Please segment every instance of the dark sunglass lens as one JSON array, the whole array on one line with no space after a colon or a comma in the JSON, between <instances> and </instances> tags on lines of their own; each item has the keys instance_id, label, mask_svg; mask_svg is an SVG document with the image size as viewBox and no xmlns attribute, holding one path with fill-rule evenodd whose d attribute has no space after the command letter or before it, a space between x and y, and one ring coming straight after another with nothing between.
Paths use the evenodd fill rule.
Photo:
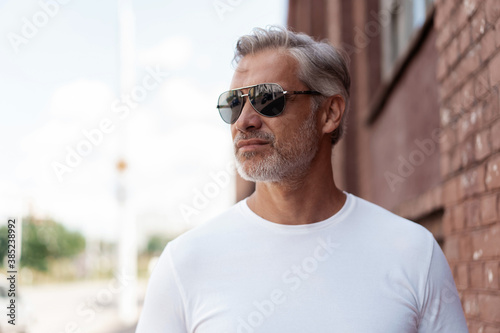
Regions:
<instances>
[{"instance_id":1,"label":"dark sunglass lens","mask_svg":"<svg viewBox=\"0 0 500 333\"><path fill-rule=\"evenodd\" d=\"M261 84L252 88L249 93L250 95L250 100L252 104L255 108L259 112L264 116L273 117L281 114L284 108L285 99L282 88L276 84Z\"/></svg>"},{"instance_id":2,"label":"dark sunglass lens","mask_svg":"<svg viewBox=\"0 0 500 333\"><path fill-rule=\"evenodd\" d=\"M228 91L220 95L218 102L218 109L221 117L225 122L229 124L233 124L238 118L240 114L242 109L242 105L241 92L232 90L234 91Z\"/></svg>"}]
</instances>

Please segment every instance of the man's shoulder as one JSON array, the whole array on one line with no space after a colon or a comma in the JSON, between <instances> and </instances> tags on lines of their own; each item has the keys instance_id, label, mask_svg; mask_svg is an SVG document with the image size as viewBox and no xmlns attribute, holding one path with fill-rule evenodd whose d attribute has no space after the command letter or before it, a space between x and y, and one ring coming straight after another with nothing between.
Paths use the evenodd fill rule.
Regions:
<instances>
[{"instance_id":1,"label":"man's shoulder","mask_svg":"<svg viewBox=\"0 0 500 333\"><path fill-rule=\"evenodd\" d=\"M422 246L430 247L434 238L431 232L420 224L395 214L384 208L378 205L360 198L356 197L356 207L353 213L353 217L360 223L367 233L377 237L382 240L388 240L388 245L393 242L404 242L409 245L412 245L416 248L422 248Z\"/></svg>"},{"instance_id":2,"label":"man's shoulder","mask_svg":"<svg viewBox=\"0 0 500 333\"><path fill-rule=\"evenodd\" d=\"M403 229L407 228L422 232L426 234L430 232L426 228L415 222L403 217L396 214L376 204L361 198L355 197L356 202L356 206L355 210L359 217L363 217L367 221L371 223L375 223L390 226L390 227L403 228Z\"/></svg>"}]
</instances>

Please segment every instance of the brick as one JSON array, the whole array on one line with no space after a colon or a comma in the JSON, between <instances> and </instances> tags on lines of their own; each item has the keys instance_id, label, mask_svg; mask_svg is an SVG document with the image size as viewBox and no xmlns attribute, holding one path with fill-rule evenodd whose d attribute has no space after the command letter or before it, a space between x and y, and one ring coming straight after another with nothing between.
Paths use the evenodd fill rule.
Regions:
<instances>
[{"instance_id":1,"label":"brick","mask_svg":"<svg viewBox=\"0 0 500 333\"><path fill-rule=\"evenodd\" d=\"M471 35L473 42L477 40L483 35L484 35L486 27L486 22L483 11L481 10L477 12L477 13L473 18L471 22Z\"/></svg>"},{"instance_id":2,"label":"brick","mask_svg":"<svg viewBox=\"0 0 500 333\"><path fill-rule=\"evenodd\" d=\"M447 16L448 12L447 14L446 11L442 10L444 8L441 6L436 6L437 8L435 14L435 26L437 31L440 31L446 22Z\"/></svg>"},{"instance_id":3,"label":"brick","mask_svg":"<svg viewBox=\"0 0 500 333\"><path fill-rule=\"evenodd\" d=\"M484 197L480 199L481 224L486 225L484 224L489 224L497 221L498 219L497 203L498 204L497 194L491 194Z\"/></svg>"},{"instance_id":4,"label":"brick","mask_svg":"<svg viewBox=\"0 0 500 333\"><path fill-rule=\"evenodd\" d=\"M475 194L479 193L484 192L485 188L485 182L484 184L485 174L484 167L485 166L481 165L477 167L462 174L460 178L460 186L462 190L461 193L464 197L469 197Z\"/></svg>"},{"instance_id":5,"label":"brick","mask_svg":"<svg viewBox=\"0 0 500 333\"><path fill-rule=\"evenodd\" d=\"M486 0L485 3L485 7L486 21L491 24L494 24L497 20L500 15L500 2L497 0Z\"/></svg>"},{"instance_id":6,"label":"brick","mask_svg":"<svg viewBox=\"0 0 500 333\"><path fill-rule=\"evenodd\" d=\"M459 186L458 181L458 177L457 179L456 177L449 180L444 183L443 196L443 202L445 205L456 202L460 199Z\"/></svg>"},{"instance_id":7,"label":"brick","mask_svg":"<svg viewBox=\"0 0 500 333\"><path fill-rule=\"evenodd\" d=\"M495 151L496 151L500 150L500 120L498 120L492 125L491 129L491 133L495 134L490 136L491 140L491 148Z\"/></svg>"},{"instance_id":8,"label":"brick","mask_svg":"<svg viewBox=\"0 0 500 333\"><path fill-rule=\"evenodd\" d=\"M481 124L483 123L484 110L484 106L482 102L477 104L471 109L470 116L470 121L472 125L472 129L475 133L477 131L481 128Z\"/></svg>"},{"instance_id":9,"label":"brick","mask_svg":"<svg viewBox=\"0 0 500 333\"><path fill-rule=\"evenodd\" d=\"M483 165L479 165L479 166L475 168L472 172L473 181L475 182L473 188L472 186L473 192L473 194L478 194L484 192L486 188L485 185L485 166Z\"/></svg>"},{"instance_id":10,"label":"brick","mask_svg":"<svg viewBox=\"0 0 500 333\"><path fill-rule=\"evenodd\" d=\"M493 261L491 262L486 262L485 265L484 280L485 278L485 286L486 288L498 290L499 286L499 262L497 261Z\"/></svg>"},{"instance_id":11,"label":"brick","mask_svg":"<svg viewBox=\"0 0 500 333\"><path fill-rule=\"evenodd\" d=\"M475 160L481 160L486 157L490 155L491 151L490 142L490 134L488 129L482 131L475 136L475 147L474 151L475 155Z\"/></svg>"},{"instance_id":12,"label":"brick","mask_svg":"<svg viewBox=\"0 0 500 333\"><path fill-rule=\"evenodd\" d=\"M474 82L474 95L477 100L484 100L490 92L491 90L489 83L490 82L489 78L489 74L487 70L483 70L477 75L476 76Z\"/></svg>"},{"instance_id":13,"label":"brick","mask_svg":"<svg viewBox=\"0 0 500 333\"><path fill-rule=\"evenodd\" d=\"M438 33L436 40L436 47L440 52L444 50L445 47L449 42L451 38L451 26L449 22L443 26Z\"/></svg>"},{"instance_id":14,"label":"brick","mask_svg":"<svg viewBox=\"0 0 500 333\"><path fill-rule=\"evenodd\" d=\"M488 65L488 70L490 74L490 86L492 87L498 85L498 82L500 82L500 54L496 54L490 61ZM500 34L497 34L497 36L500 35ZM500 46L500 45L497 44L497 46Z\"/></svg>"},{"instance_id":15,"label":"brick","mask_svg":"<svg viewBox=\"0 0 500 333\"><path fill-rule=\"evenodd\" d=\"M456 64L455 64L458 57L458 55L454 52L458 51L453 47L449 46L454 45L453 42L453 37L446 45L444 49L442 50L441 55L444 56L444 59L446 63L449 68L453 68Z\"/></svg>"},{"instance_id":16,"label":"brick","mask_svg":"<svg viewBox=\"0 0 500 333\"><path fill-rule=\"evenodd\" d=\"M469 16L469 17L476 13L480 4L482 0L464 0L460 3L463 4L463 7L467 16Z\"/></svg>"},{"instance_id":17,"label":"brick","mask_svg":"<svg viewBox=\"0 0 500 333\"><path fill-rule=\"evenodd\" d=\"M487 100L482 111L482 116L483 126L487 126L491 124L495 119L497 119L500 114L499 109L499 98L498 94L496 90L498 88L491 87L491 93L487 96ZM491 132L494 133L496 132Z\"/></svg>"},{"instance_id":18,"label":"brick","mask_svg":"<svg viewBox=\"0 0 500 333\"><path fill-rule=\"evenodd\" d=\"M465 209L463 204L459 204L455 206L454 206L452 215L453 217L453 230L458 231L464 229L465 225Z\"/></svg>"},{"instance_id":19,"label":"brick","mask_svg":"<svg viewBox=\"0 0 500 333\"><path fill-rule=\"evenodd\" d=\"M460 32L457 38L458 40L458 46L460 55L463 55L469 48L472 42L471 37L470 27L466 25Z\"/></svg>"},{"instance_id":20,"label":"brick","mask_svg":"<svg viewBox=\"0 0 500 333\"><path fill-rule=\"evenodd\" d=\"M473 139L474 138L470 137L461 145L461 166L465 168L475 160L475 156Z\"/></svg>"},{"instance_id":21,"label":"brick","mask_svg":"<svg viewBox=\"0 0 500 333\"><path fill-rule=\"evenodd\" d=\"M479 306L478 302L477 295L473 294L468 294L463 296L463 304L464 312L467 318L476 317L479 313Z\"/></svg>"},{"instance_id":22,"label":"brick","mask_svg":"<svg viewBox=\"0 0 500 333\"><path fill-rule=\"evenodd\" d=\"M459 82L459 77L456 71L451 71L448 76L449 88L450 92L451 92L455 91L457 87L457 83Z\"/></svg>"},{"instance_id":23,"label":"brick","mask_svg":"<svg viewBox=\"0 0 500 333\"><path fill-rule=\"evenodd\" d=\"M443 214L442 223L443 232L445 236L451 234L451 233L453 229L453 212L451 208L448 208L447 210L446 208Z\"/></svg>"},{"instance_id":24,"label":"brick","mask_svg":"<svg viewBox=\"0 0 500 333\"><path fill-rule=\"evenodd\" d=\"M468 76L472 73L479 67L480 63L480 59L478 49L477 51L478 46L475 46L467 52L461 60L457 64L455 70L457 74L457 80L458 80L457 84L461 84L468 81Z\"/></svg>"},{"instance_id":25,"label":"brick","mask_svg":"<svg viewBox=\"0 0 500 333\"><path fill-rule=\"evenodd\" d=\"M457 142L459 143L464 142L465 138L475 131L476 127L475 121L477 120L476 118L472 116L472 112L468 112L470 113L465 114L458 120L457 137Z\"/></svg>"},{"instance_id":26,"label":"brick","mask_svg":"<svg viewBox=\"0 0 500 333\"><path fill-rule=\"evenodd\" d=\"M451 92L450 87L450 82L449 75L444 77L442 81L440 82L439 93L439 98L438 98L441 104L441 110L443 110L443 109L449 111L448 109L449 101L449 96ZM443 115L442 111L440 113L440 118L442 122L443 120ZM443 126L447 126L447 123L444 123Z\"/></svg>"},{"instance_id":27,"label":"brick","mask_svg":"<svg viewBox=\"0 0 500 333\"><path fill-rule=\"evenodd\" d=\"M458 261L460 257L459 246L459 237L457 236L450 236L445 239L444 246L444 252L448 261Z\"/></svg>"},{"instance_id":28,"label":"brick","mask_svg":"<svg viewBox=\"0 0 500 333\"><path fill-rule=\"evenodd\" d=\"M467 227L475 227L480 226L480 203L478 199L472 199L474 200L467 201L464 205L465 216L466 224Z\"/></svg>"},{"instance_id":29,"label":"brick","mask_svg":"<svg viewBox=\"0 0 500 333\"><path fill-rule=\"evenodd\" d=\"M456 143L456 138L455 131L452 126L445 128L442 130L442 134L439 139L440 147L440 151L442 152L446 152L450 151L452 147L454 147Z\"/></svg>"},{"instance_id":30,"label":"brick","mask_svg":"<svg viewBox=\"0 0 500 333\"><path fill-rule=\"evenodd\" d=\"M448 67L446 62L444 58L442 57L440 57L437 62L437 70L436 68L437 74L437 78L440 83L446 75L448 71Z\"/></svg>"},{"instance_id":31,"label":"brick","mask_svg":"<svg viewBox=\"0 0 500 333\"><path fill-rule=\"evenodd\" d=\"M497 47L500 46L500 34L496 33L495 36L496 34L495 38L495 42ZM497 20L496 24L495 22L495 30L496 32L500 31L499 28L500 30L500 20Z\"/></svg>"},{"instance_id":32,"label":"brick","mask_svg":"<svg viewBox=\"0 0 500 333\"><path fill-rule=\"evenodd\" d=\"M453 20L458 28L459 28L463 27L466 23L468 19L466 10L462 4L460 4L456 9L453 15L454 20Z\"/></svg>"},{"instance_id":33,"label":"brick","mask_svg":"<svg viewBox=\"0 0 500 333\"><path fill-rule=\"evenodd\" d=\"M472 265L471 263L469 267L470 271L470 279L471 287L475 289L480 289L484 288L484 272L483 263L473 263Z\"/></svg>"},{"instance_id":34,"label":"brick","mask_svg":"<svg viewBox=\"0 0 500 333\"><path fill-rule=\"evenodd\" d=\"M500 246L497 245L500 244L500 225L492 225L485 229L479 230L481 231L476 231L471 234L473 255L473 259L476 260L483 258L490 258L494 259L500 257Z\"/></svg>"},{"instance_id":35,"label":"brick","mask_svg":"<svg viewBox=\"0 0 500 333\"><path fill-rule=\"evenodd\" d=\"M440 163L440 174L442 178L444 178L451 173L451 158L449 153L447 152L441 152Z\"/></svg>"},{"instance_id":36,"label":"brick","mask_svg":"<svg viewBox=\"0 0 500 333\"><path fill-rule=\"evenodd\" d=\"M488 71L484 70L477 75L476 76L474 80L474 97L478 100L482 101L486 100L489 94L491 93L490 80Z\"/></svg>"},{"instance_id":37,"label":"brick","mask_svg":"<svg viewBox=\"0 0 500 333\"><path fill-rule=\"evenodd\" d=\"M440 119L442 128L446 127L452 124L452 122L454 115L454 111L453 109L455 106L453 98L456 96L451 94L451 90L447 92L445 91L450 87L449 80L450 75L446 76L440 87L440 105L441 103L440 112ZM449 93L446 95L445 97L445 93Z\"/></svg>"},{"instance_id":38,"label":"brick","mask_svg":"<svg viewBox=\"0 0 500 333\"><path fill-rule=\"evenodd\" d=\"M451 79L451 73L450 73L446 76L445 76L441 82L439 89L439 100L441 101L442 107L443 109L447 109L449 102L449 98L451 94L454 87L453 83ZM441 112L441 120L443 121L442 117L443 115ZM446 126L448 124L446 123L442 125Z\"/></svg>"},{"instance_id":39,"label":"brick","mask_svg":"<svg viewBox=\"0 0 500 333\"><path fill-rule=\"evenodd\" d=\"M454 5L454 1L452 0L448 0L444 1L440 1L442 2L438 5L436 10L440 12L441 12L442 17L446 18L445 22L449 22L449 18L453 9Z\"/></svg>"},{"instance_id":40,"label":"brick","mask_svg":"<svg viewBox=\"0 0 500 333\"><path fill-rule=\"evenodd\" d=\"M469 285L468 268L467 264L459 264L458 266L457 264L456 275L456 285L459 290L467 289Z\"/></svg>"},{"instance_id":41,"label":"brick","mask_svg":"<svg viewBox=\"0 0 500 333\"><path fill-rule=\"evenodd\" d=\"M453 38L446 49L446 52L448 52L447 59L448 59L448 63L450 67L453 67L458 59L459 55L459 45L458 40L457 38Z\"/></svg>"},{"instance_id":42,"label":"brick","mask_svg":"<svg viewBox=\"0 0 500 333\"><path fill-rule=\"evenodd\" d=\"M462 60L466 63L467 73L471 73L475 71L480 65L480 47L481 46L477 45L472 48L472 49L468 51L464 59Z\"/></svg>"},{"instance_id":43,"label":"brick","mask_svg":"<svg viewBox=\"0 0 500 333\"><path fill-rule=\"evenodd\" d=\"M461 100L462 108L466 109L466 110L470 108L473 104L476 98L475 99L475 94L474 79L469 79L471 80L467 80L462 89L462 98Z\"/></svg>"},{"instance_id":44,"label":"brick","mask_svg":"<svg viewBox=\"0 0 500 333\"><path fill-rule=\"evenodd\" d=\"M465 235L461 235L459 238L459 251L460 259L463 260L468 260L473 259L472 246L472 238L467 234Z\"/></svg>"},{"instance_id":45,"label":"brick","mask_svg":"<svg viewBox=\"0 0 500 333\"><path fill-rule=\"evenodd\" d=\"M450 122L453 121L463 115L463 105L461 91L458 91L450 97L449 102L450 113L448 121ZM442 125L445 126L445 124Z\"/></svg>"},{"instance_id":46,"label":"brick","mask_svg":"<svg viewBox=\"0 0 500 333\"><path fill-rule=\"evenodd\" d=\"M458 171L461 167L461 158L460 151L457 147L457 149L452 150L450 156L450 164L451 172L453 172Z\"/></svg>"},{"instance_id":47,"label":"brick","mask_svg":"<svg viewBox=\"0 0 500 333\"><path fill-rule=\"evenodd\" d=\"M492 189L500 188L500 155L498 155L488 161L487 167L486 176L485 180L486 186L489 190Z\"/></svg>"},{"instance_id":48,"label":"brick","mask_svg":"<svg viewBox=\"0 0 500 333\"><path fill-rule=\"evenodd\" d=\"M490 29L484 36L481 41L480 44L481 49L480 54L481 59L483 63L496 51L496 46L495 35L496 31L492 29Z\"/></svg>"},{"instance_id":49,"label":"brick","mask_svg":"<svg viewBox=\"0 0 500 333\"><path fill-rule=\"evenodd\" d=\"M500 323L500 311L497 309L500 309L500 295L488 295L480 294L477 296L478 304L480 309L480 318L486 321L491 322Z\"/></svg>"}]
</instances>

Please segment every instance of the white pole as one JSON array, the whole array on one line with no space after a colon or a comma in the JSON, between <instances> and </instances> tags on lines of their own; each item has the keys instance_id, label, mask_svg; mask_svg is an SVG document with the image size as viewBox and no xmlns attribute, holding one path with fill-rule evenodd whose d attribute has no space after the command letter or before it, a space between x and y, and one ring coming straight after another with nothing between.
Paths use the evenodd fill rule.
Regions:
<instances>
[{"instance_id":1,"label":"white pole","mask_svg":"<svg viewBox=\"0 0 500 333\"><path fill-rule=\"evenodd\" d=\"M117 199L119 204L118 219L118 233L119 237L118 252L118 278L122 284L119 302L119 315L122 321L127 324L131 324L135 322L138 316L137 299L137 248L135 215L127 198L127 174L126 141L127 139L125 123L119 129L119 141L120 149L117 163L118 179ZM135 20L131 0L119 0L119 14L120 48L120 97L131 92L135 83Z\"/></svg>"}]
</instances>

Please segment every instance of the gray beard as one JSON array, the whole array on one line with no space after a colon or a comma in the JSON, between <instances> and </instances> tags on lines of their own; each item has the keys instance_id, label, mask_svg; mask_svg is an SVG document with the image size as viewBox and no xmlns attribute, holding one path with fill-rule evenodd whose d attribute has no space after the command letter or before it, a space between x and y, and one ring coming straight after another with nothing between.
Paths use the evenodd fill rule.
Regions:
<instances>
[{"instance_id":1,"label":"gray beard","mask_svg":"<svg viewBox=\"0 0 500 333\"><path fill-rule=\"evenodd\" d=\"M302 124L297 132L288 141L278 145L276 144L274 135L269 133L255 132L247 134L238 134L234 139L237 171L243 179L256 182L289 182L300 179L308 170L313 159L316 155L319 149L318 144L319 137L316 125L316 112L312 112L306 121ZM236 144L240 139L258 138L268 140L272 149L271 154L258 159L259 152L237 152Z\"/></svg>"}]
</instances>

